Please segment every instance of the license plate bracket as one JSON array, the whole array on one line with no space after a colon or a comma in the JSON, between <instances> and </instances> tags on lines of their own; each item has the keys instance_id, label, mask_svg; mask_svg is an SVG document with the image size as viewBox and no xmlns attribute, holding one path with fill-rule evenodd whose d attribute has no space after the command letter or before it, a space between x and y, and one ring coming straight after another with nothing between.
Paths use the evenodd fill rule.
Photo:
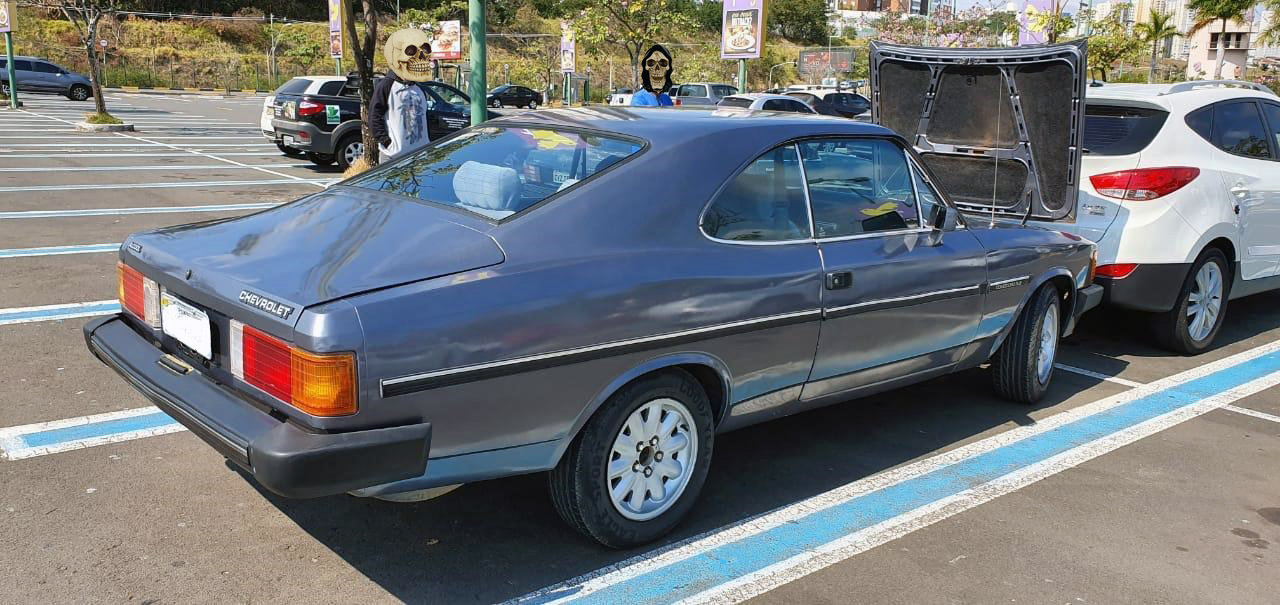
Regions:
<instances>
[{"instance_id":1,"label":"license plate bracket","mask_svg":"<svg viewBox=\"0 0 1280 605\"><path fill-rule=\"evenodd\" d=\"M208 315L205 311L166 292L162 292L160 303L162 333L171 337L206 359L212 359L212 330Z\"/></svg>"}]
</instances>

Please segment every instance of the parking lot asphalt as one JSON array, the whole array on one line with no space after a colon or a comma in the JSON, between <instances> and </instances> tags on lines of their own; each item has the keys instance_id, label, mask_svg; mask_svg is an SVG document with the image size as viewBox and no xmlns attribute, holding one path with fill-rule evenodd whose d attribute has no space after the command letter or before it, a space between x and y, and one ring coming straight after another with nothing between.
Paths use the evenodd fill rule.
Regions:
<instances>
[{"instance_id":1,"label":"parking lot asphalt","mask_svg":"<svg viewBox=\"0 0 1280 605\"><path fill-rule=\"evenodd\" d=\"M567 529L550 506L543 475L471 484L433 501L404 504L348 497L290 501L262 491L191 434L164 423L142 424L113 443L73 438L65 449L13 446L14 427L32 436L85 422L88 415L145 419L149 403L86 352L80 330L89 313L107 313L115 298L114 245L136 230L238 214L306 195L339 175L283 155L257 133L261 98L174 97L120 93L107 98L112 113L137 124L139 132L122 135L73 133L69 124L90 106L56 97L27 97L25 111L0 111L0 444L0 602L495 602L508 601L844 603L1274 603L1280 586L1280 323L1280 294L1267 294L1232 302L1216 348L1198 357L1175 357L1150 345L1137 316L1103 310L1092 312L1060 351L1060 368L1045 401L1028 408L993 397L985 368L726 434L718 440L708 482L690 518L659 545L628 551L607 551Z\"/></svg>"}]
</instances>

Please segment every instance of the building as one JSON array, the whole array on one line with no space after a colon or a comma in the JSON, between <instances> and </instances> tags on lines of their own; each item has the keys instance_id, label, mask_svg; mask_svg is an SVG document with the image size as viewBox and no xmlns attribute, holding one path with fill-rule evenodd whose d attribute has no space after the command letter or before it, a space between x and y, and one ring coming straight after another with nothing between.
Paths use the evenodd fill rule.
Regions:
<instances>
[{"instance_id":1,"label":"building","mask_svg":"<svg viewBox=\"0 0 1280 605\"><path fill-rule=\"evenodd\" d=\"M930 14L930 0L827 0L834 17L835 16L844 19L861 17L866 13L876 13L893 12L926 15ZM954 0L941 0L945 4L954 4Z\"/></svg>"},{"instance_id":2,"label":"building","mask_svg":"<svg viewBox=\"0 0 1280 605\"><path fill-rule=\"evenodd\" d=\"M1220 22L1201 29L1187 39L1188 50L1186 75L1188 79L1212 79L1215 69L1217 52L1221 28ZM1258 33L1251 22L1232 21L1227 24L1224 48L1222 52L1223 67L1221 74L1221 79L1235 79L1243 76L1253 37Z\"/></svg>"}]
</instances>

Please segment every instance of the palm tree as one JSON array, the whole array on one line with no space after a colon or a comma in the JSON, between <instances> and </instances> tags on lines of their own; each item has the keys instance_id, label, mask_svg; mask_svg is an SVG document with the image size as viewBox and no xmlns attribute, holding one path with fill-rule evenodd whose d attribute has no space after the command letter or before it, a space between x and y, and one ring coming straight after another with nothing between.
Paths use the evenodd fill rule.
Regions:
<instances>
[{"instance_id":1,"label":"palm tree","mask_svg":"<svg viewBox=\"0 0 1280 605\"><path fill-rule=\"evenodd\" d=\"M1214 80L1221 78L1223 52L1225 45L1227 23L1231 20L1242 21L1244 12L1252 9L1257 0L1190 0L1187 6L1194 11L1196 21L1188 33L1189 35L1197 32L1216 21L1221 21L1221 27L1215 60Z\"/></svg>"},{"instance_id":2,"label":"palm tree","mask_svg":"<svg viewBox=\"0 0 1280 605\"><path fill-rule=\"evenodd\" d=\"M1270 12L1271 16L1270 22L1266 24L1266 28L1260 34L1260 41L1265 44L1270 43L1280 43L1280 0L1263 0L1262 3Z\"/></svg>"},{"instance_id":3,"label":"palm tree","mask_svg":"<svg viewBox=\"0 0 1280 605\"><path fill-rule=\"evenodd\" d=\"M1147 82L1154 84L1160 43L1167 39L1180 34L1173 22L1173 14L1160 12L1151 8L1149 22L1140 23L1134 28L1143 41L1152 43L1152 51Z\"/></svg>"}]
</instances>

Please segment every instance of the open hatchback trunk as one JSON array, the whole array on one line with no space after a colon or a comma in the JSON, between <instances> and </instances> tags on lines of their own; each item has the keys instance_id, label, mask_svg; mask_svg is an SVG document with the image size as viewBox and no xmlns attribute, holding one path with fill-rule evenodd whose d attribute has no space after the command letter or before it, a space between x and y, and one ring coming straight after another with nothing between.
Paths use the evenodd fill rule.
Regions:
<instances>
[{"instance_id":1,"label":"open hatchback trunk","mask_svg":"<svg viewBox=\"0 0 1280 605\"><path fill-rule=\"evenodd\" d=\"M869 47L873 121L897 132L911 142L949 196L962 210L1041 220L1074 220L1079 185L1086 83L1086 41L1060 45L1001 48L931 48L895 45L873 41Z\"/></svg>"}]
</instances>

